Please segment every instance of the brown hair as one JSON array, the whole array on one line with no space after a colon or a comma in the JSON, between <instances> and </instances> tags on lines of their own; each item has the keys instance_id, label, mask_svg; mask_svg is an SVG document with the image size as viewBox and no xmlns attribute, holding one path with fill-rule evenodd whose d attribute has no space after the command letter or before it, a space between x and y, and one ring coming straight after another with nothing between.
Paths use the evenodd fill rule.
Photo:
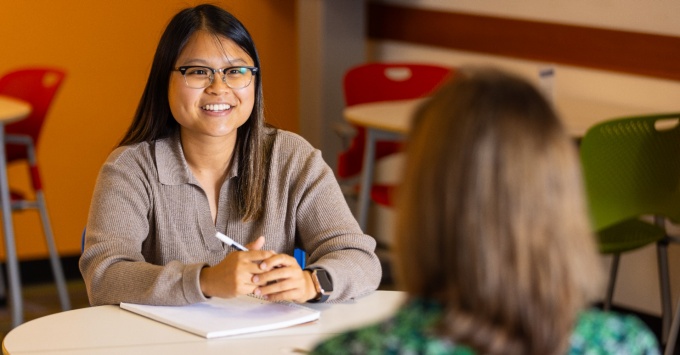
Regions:
<instances>
[{"instance_id":1,"label":"brown hair","mask_svg":"<svg viewBox=\"0 0 680 355\"><path fill-rule=\"evenodd\" d=\"M493 69L468 69L462 70L455 80L444 87L416 113L415 124L408 148L407 167L399 194L396 252L399 282L411 296L438 300L444 307L444 316L437 329L442 336L473 348L476 352L495 354L556 354L564 352L578 313L600 291L601 267L586 213L579 163L574 141L569 137L550 105L534 87L518 77Z\"/></svg>"}]
</instances>

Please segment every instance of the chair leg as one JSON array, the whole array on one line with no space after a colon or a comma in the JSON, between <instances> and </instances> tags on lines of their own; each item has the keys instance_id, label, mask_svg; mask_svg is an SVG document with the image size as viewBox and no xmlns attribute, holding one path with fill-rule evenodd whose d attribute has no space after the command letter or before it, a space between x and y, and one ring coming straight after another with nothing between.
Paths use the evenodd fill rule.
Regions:
<instances>
[{"instance_id":1,"label":"chair leg","mask_svg":"<svg viewBox=\"0 0 680 355\"><path fill-rule=\"evenodd\" d=\"M47 210L43 192L39 189L36 193L36 201L37 201L43 227L44 234L48 249L52 269L62 309L63 311L71 309L70 300L61 263L55 244Z\"/></svg>"},{"instance_id":2,"label":"chair leg","mask_svg":"<svg viewBox=\"0 0 680 355\"><path fill-rule=\"evenodd\" d=\"M4 268L1 263L0 266L0 299L6 299L8 295L7 294L7 290L5 278L4 273Z\"/></svg>"},{"instance_id":3,"label":"chair leg","mask_svg":"<svg viewBox=\"0 0 680 355\"><path fill-rule=\"evenodd\" d=\"M665 346L664 355L672 355L675 353L675 349L678 335L678 331L680 330L680 298L676 307L676 312L673 318L669 333L668 339Z\"/></svg>"},{"instance_id":4,"label":"chair leg","mask_svg":"<svg viewBox=\"0 0 680 355\"><path fill-rule=\"evenodd\" d=\"M670 328L672 309L670 291L669 266L668 265L668 241L661 241L657 243L657 254L660 286L662 313L662 335L661 339L663 345L667 343Z\"/></svg>"},{"instance_id":5,"label":"chair leg","mask_svg":"<svg viewBox=\"0 0 680 355\"><path fill-rule=\"evenodd\" d=\"M621 254L617 253L612 255L612 260L610 269L610 273L604 305L604 310L608 311L611 309L615 287L617 275L618 268L620 259L620 255Z\"/></svg>"}]
</instances>

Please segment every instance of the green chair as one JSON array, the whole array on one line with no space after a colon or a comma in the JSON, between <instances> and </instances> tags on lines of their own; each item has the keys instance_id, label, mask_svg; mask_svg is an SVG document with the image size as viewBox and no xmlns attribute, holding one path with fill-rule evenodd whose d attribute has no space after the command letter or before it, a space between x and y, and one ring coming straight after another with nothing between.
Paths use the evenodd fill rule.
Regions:
<instances>
[{"instance_id":1,"label":"green chair","mask_svg":"<svg viewBox=\"0 0 680 355\"><path fill-rule=\"evenodd\" d=\"M661 294L662 316L662 344L667 342L672 312L671 306L667 249L669 242L678 240L667 235L665 228L665 220L680 221L680 113L674 113L616 119L598 124L589 129L581 141L580 152L586 189L593 227L597 234L600 253L613 254L612 264L606 298L604 304L606 310L611 306L620 254L656 243Z\"/></svg>"}]
</instances>

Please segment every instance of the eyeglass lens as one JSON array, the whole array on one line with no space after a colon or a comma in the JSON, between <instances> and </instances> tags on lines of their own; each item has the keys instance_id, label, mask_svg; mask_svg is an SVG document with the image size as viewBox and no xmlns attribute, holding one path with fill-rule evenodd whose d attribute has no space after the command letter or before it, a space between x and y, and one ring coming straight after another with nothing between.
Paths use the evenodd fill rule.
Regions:
<instances>
[{"instance_id":1,"label":"eyeglass lens","mask_svg":"<svg viewBox=\"0 0 680 355\"><path fill-rule=\"evenodd\" d=\"M232 67L214 70L213 68L193 66L191 67L183 67L185 70L183 74L187 86L191 88L205 88L211 85L215 76L214 71L221 72L223 81L232 89L240 89L246 87L251 83L253 76L253 69L246 67Z\"/></svg>"}]
</instances>

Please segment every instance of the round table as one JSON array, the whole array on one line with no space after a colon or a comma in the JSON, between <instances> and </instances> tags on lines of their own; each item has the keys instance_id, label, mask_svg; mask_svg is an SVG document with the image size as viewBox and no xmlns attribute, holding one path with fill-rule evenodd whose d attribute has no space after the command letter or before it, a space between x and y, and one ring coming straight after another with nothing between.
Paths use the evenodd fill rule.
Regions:
<instances>
[{"instance_id":1,"label":"round table","mask_svg":"<svg viewBox=\"0 0 680 355\"><path fill-rule=\"evenodd\" d=\"M396 291L377 291L354 302L333 304L305 304L305 306L322 311L319 320L313 322L276 330L219 338L207 339L122 309L114 305L84 308L62 312L32 320L10 331L4 339L2 346L3 354L161 354L165 355L180 354L240 354L244 353L259 354L282 354L303 353L310 350L315 344L325 338L349 329L377 322L393 314L406 297L405 293Z\"/></svg>"}]
</instances>

